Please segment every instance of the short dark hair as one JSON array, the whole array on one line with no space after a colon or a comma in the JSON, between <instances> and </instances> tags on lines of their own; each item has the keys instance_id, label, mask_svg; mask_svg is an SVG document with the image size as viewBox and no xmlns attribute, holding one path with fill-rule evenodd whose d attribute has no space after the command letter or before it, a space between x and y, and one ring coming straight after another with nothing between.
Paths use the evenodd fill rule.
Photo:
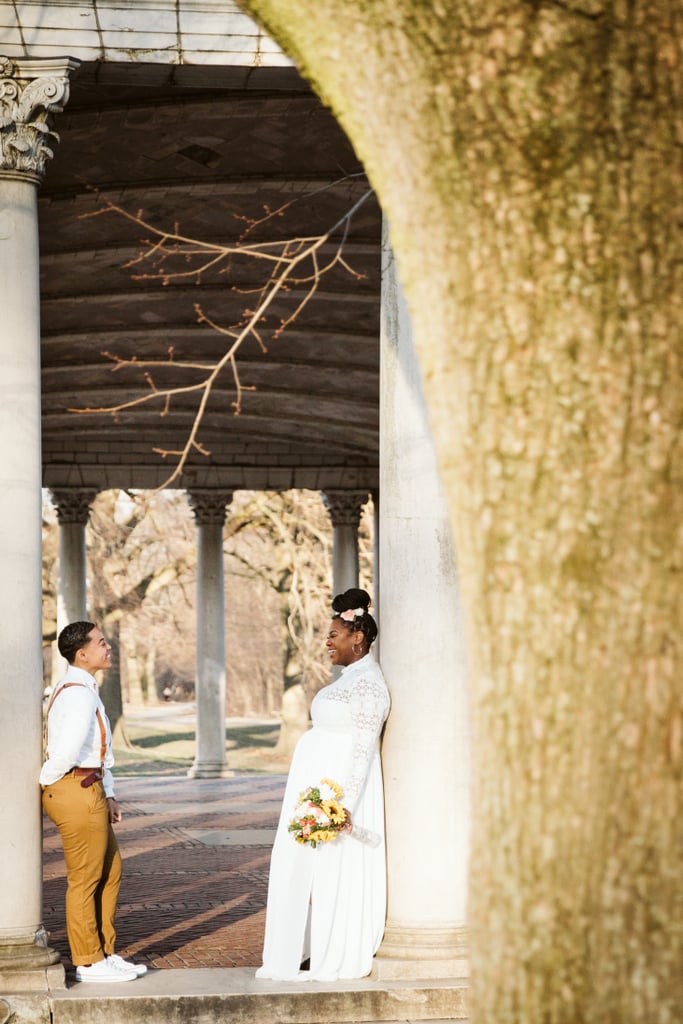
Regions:
<instances>
[{"instance_id":1,"label":"short dark hair","mask_svg":"<svg viewBox=\"0 0 683 1024\"><path fill-rule=\"evenodd\" d=\"M94 623L87 621L77 621L67 625L60 633L58 639L58 648L61 655L67 660L69 664L74 664L76 653L83 648L89 643L89 635L96 627Z\"/></svg>"},{"instance_id":2,"label":"short dark hair","mask_svg":"<svg viewBox=\"0 0 683 1024\"><path fill-rule=\"evenodd\" d=\"M352 620L342 619L340 620L347 629L351 632L358 630L362 632L369 648L377 637L378 629L374 618L367 610L371 602L370 596L365 590L357 588L351 588L340 594L335 596L332 603L333 617L338 617L345 611L361 609L361 614L356 615Z\"/></svg>"}]
</instances>

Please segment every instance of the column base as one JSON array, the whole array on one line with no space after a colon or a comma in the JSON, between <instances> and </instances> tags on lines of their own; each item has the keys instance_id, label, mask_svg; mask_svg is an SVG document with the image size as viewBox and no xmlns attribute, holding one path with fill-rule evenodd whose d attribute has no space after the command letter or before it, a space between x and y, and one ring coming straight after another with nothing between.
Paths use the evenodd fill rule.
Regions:
<instances>
[{"instance_id":1,"label":"column base","mask_svg":"<svg viewBox=\"0 0 683 1024\"><path fill-rule=\"evenodd\" d=\"M220 764L208 762L195 764L188 770L187 775L190 778L229 778L233 777L235 773L225 764Z\"/></svg>"},{"instance_id":2,"label":"column base","mask_svg":"<svg viewBox=\"0 0 683 1024\"><path fill-rule=\"evenodd\" d=\"M65 972L58 952L42 942L43 934L37 937L37 941L32 943L0 943L0 991L6 993L29 992L44 992L50 989L65 988Z\"/></svg>"},{"instance_id":3,"label":"column base","mask_svg":"<svg viewBox=\"0 0 683 1024\"><path fill-rule=\"evenodd\" d=\"M388 926L382 943L374 959L371 979L382 980L457 978L461 980L470 976L466 927L448 928L413 928L398 926Z\"/></svg>"}]
</instances>

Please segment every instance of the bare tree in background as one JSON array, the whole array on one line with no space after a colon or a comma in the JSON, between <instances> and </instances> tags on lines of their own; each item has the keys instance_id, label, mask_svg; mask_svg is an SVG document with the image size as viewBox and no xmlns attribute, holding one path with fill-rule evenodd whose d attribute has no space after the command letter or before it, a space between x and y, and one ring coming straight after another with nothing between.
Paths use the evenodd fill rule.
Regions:
<instances>
[{"instance_id":1,"label":"bare tree in background","mask_svg":"<svg viewBox=\"0 0 683 1024\"><path fill-rule=\"evenodd\" d=\"M194 577L194 535L182 527L176 508L180 498L185 505L184 493L168 492L162 495L138 494L133 497L121 491L106 491L99 494L93 503L86 531L88 554L88 612L99 624L112 646L112 665L102 683L101 692L117 741L124 742L122 677L126 677L127 661L121 654L121 629L136 621L140 638L145 637L146 655L154 642L155 633L144 628L154 616L171 630L176 608ZM44 643L51 641L56 633L56 608L58 529L55 516L48 505L43 514ZM132 629L127 635L127 648L134 633ZM136 652L128 650L127 655L134 657Z\"/></svg>"}]
</instances>

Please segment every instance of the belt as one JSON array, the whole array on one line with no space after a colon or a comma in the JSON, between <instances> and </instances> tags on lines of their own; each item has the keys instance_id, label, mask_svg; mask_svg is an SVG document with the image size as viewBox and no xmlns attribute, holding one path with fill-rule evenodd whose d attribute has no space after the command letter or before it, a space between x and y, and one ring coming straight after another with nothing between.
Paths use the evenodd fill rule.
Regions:
<instances>
[{"instance_id":1,"label":"belt","mask_svg":"<svg viewBox=\"0 0 683 1024\"><path fill-rule=\"evenodd\" d=\"M102 781L103 774L100 768L79 767L75 767L67 774L71 774L75 777L80 777L82 780L80 784L83 788L87 788L98 781Z\"/></svg>"}]
</instances>

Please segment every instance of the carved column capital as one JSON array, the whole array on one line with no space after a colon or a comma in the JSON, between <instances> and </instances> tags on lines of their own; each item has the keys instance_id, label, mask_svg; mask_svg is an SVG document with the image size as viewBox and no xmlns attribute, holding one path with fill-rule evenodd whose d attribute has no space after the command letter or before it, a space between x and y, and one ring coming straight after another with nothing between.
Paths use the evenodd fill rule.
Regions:
<instances>
[{"instance_id":1,"label":"carved column capital","mask_svg":"<svg viewBox=\"0 0 683 1024\"><path fill-rule=\"evenodd\" d=\"M322 500L330 516L333 526L351 526L358 528L363 505L368 501L368 491L338 490L328 490L322 492Z\"/></svg>"},{"instance_id":2,"label":"carved column capital","mask_svg":"<svg viewBox=\"0 0 683 1024\"><path fill-rule=\"evenodd\" d=\"M226 517L227 507L232 500L233 491L221 491L209 489L196 489L187 492L190 505L197 525L223 525Z\"/></svg>"},{"instance_id":3,"label":"carved column capital","mask_svg":"<svg viewBox=\"0 0 683 1024\"><path fill-rule=\"evenodd\" d=\"M0 177L28 179L38 184L42 182L48 161L54 156L50 144L59 141L59 136L49 127L50 115L62 111L69 99L69 74L79 66L78 61L67 58L39 60L12 60L0 54Z\"/></svg>"},{"instance_id":4,"label":"carved column capital","mask_svg":"<svg viewBox=\"0 0 683 1024\"><path fill-rule=\"evenodd\" d=\"M90 507L98 492L95 490L79 488L50 489L60 525L73 524L86 525L89 517Z\"/></svg>"}]
</instances>

